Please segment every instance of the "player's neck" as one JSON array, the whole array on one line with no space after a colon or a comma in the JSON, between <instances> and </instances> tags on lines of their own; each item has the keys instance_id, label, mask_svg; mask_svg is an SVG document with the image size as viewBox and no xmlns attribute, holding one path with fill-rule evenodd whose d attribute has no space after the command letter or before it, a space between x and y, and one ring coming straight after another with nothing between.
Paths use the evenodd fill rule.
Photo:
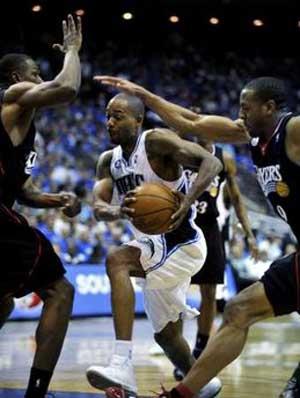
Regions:
<instances>
[{"instance_id":1,"label":"player's neck","mask_svg":"<svg viewBox=\"0 0 300 398\"><path fill-rule=\"evenodd\" d=\"M279 112L275 114L273 118L270 122L265 128L261 136L261 141L264 142L268 142L276 132L281 121L286 112Z\"/></svg>"},{"instance_id":2,"label":"player's neck","mask_svg":"<svg viewBox=\"0 0 300 398\"><path fill-rule=\"evenodd\" d=\"M123 157L127 159L130 157L136 146L136 144L138 137L136 136L137 137L133 137L125 143L124 143L121 145L123 154Z\"/></svg>"}]
</instances>

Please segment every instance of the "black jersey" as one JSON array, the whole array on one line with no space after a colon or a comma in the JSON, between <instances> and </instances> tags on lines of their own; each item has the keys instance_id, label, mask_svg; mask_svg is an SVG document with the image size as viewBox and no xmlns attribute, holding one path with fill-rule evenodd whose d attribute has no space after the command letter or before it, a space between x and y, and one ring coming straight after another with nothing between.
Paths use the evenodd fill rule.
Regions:
<instances>
[{"instance_id":1,"label":"black jersey","mask_svg":"<svg viewBox=\"0 0 300 398\"><path fill-rule=\"evenodd\" d=\"M273 135L268 143L262 146L258 137L251 140L250 145L252 156L256 171L258 181L265 195L270 201L276 213L289 224L299 243L300 235L300 214L299 210L300 198L300 166L298 166L289 159L286 153L285 145L286 131L286 126L289 120L296 115L289 113L285 113L281 118L278 123Z\"/></svg>"},{"instance_id":2,"label":"black jersey","mask_svg":"<svg viewBox=\"0 0 300 398\"><path fill-rule=\"evenodd\" d=\"M221 184L226 179L226 174L224 162L223 157L223 152L220 147L214 146L213 149L213 155L217 157L221 161L223 166L223 170L216 176L207 189L198 199L195 204L197 208L197 224L201 225L200 224L204 222L209 222L213 219L214 220L219 216L219 212L217 206L217 199L220 192ZM196 172L189 170L184 170L190 186L196 177Z\"/></svg>"},{"instance_id":3,"label":"black jersey","mask_svg":"<svg viewBox=\"0 0 300 398\"><path fill-rule=\"evenodd\" d=\"M34 150L34 143L36 132L35 126L32 122L26 137L22 143L17 146L13 146L12 142L3 125L1 118L0 119L0 204L3 204L7 207L12 207L22 186L30 175L36 159L36 153ZM0 107L1 107L5 90L0 90Z\"/></svg>"}]
</instances>

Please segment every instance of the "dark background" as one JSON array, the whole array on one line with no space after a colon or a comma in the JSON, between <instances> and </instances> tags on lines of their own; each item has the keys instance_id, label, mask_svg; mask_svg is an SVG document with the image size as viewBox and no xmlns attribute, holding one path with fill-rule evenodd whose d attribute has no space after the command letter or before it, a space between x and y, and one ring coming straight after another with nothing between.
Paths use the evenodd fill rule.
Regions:
<instances>
[{"instance_id":1,"label":"dark background","mask_svg":"<svg viewBox=\"0 0 300 398\"><path fill-rule=\"evenodd\" d=\"M81 8L85 10L84 20L85 47L90 52L101 52L101 46L109 40L120 43L120 51L126 51L131 45L147 51L156 51L158 47L163 50L178 32L186 40L199 46L209 52L237 51L242 54L256 55L264 53L271 54L299 55L300 29L297 24L300 19L300 1L292 0L159 0L126 0L122 1L112 0L43 0L39 1L19 0L1 1L1 18L0 37L1 53L16 50L24 50L34 55L48 52L53 41L60 40L61 36L60 20L68 13ZM134 13L134 18L130 21L125 21L120 17L125 10ZM265 26L258 28L253 27L252 20L256 18L262 18L265 22ZM167 20L172 13L177 15L181 18L179 24L172 24ZM208 21L211 16L220 17L221 23L217 26L211 26ZM33 4L38 4L42 5L42 11L34 14L31 10Z\"/></svg>"}]
</instances>

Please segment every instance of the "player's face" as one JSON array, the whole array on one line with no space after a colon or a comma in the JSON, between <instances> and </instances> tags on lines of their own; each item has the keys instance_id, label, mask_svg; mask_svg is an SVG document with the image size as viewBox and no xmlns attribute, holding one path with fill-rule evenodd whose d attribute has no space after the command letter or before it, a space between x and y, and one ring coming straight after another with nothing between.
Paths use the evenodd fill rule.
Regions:
<instances>
[{"instance_id":1,"label":"player's face","mask_svg":"<svg viewBox=\"0 0 300 398\"><path fill-rule=\"evenodd\" d=\"M266 119L268 115L267 112L267 108L265 104L256 97L253 90L244 89L241 93L240 98L240 105L239 116L244 122L251 136L258 136L262 131L266 123Z\"/></svg>"},{"instance_id":2,"label":"player's face","mask_svg":"<svg viewBox=\"0 0 300 398\"><path fill-rule=\"evenodd\" d=\"M40 75L40 71L38 65L31 59L27 59L24 67L22 71L19 75L21 81L26 81L38 84L43 82L43 81Z\"/></svg>"},{"instance_id":3,"label":"player's face","mask_svg":"<svg viewBox=\"0 0 300 398\"><path fill-rule=\"evenodd\" d=\"M114 99L112 99L109 103L106 110L107 122L107 127L112 143L117 145L121 145L136 137L137 136L140 124L132 113L127 105L126 101Z\"/></svg>"}]
</instances>

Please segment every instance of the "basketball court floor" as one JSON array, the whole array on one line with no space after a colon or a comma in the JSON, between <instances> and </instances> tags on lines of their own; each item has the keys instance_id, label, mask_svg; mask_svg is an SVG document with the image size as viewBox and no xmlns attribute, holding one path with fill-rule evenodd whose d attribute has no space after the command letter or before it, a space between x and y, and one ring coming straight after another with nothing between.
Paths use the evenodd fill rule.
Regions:
<instances>
[{"instance_id":1,"label":"basketball court floor","mask_svg":"<svg viewBox=\"0 0 300 398\"><path fill-rule=\"evenodd\" d=\"M223 389L219 396L221 398L265 398L278 397L281 390L300 358L300 326L299 317L295 315L275 320L263 322L252 327L247 344L241 356L219 375L223 383ZM64 348L51 385L51 391L55 392L57 398L92 398L101 396L101 392L96 390L89 385L85 377L85 369L92 364L99 364L104 365L108 363L113 347L113 333L112 318L88 318L71 322ZM0 336L0 398L23 398L26 385L35 343L33 338L36 322L8 322L2 330ZM146 318L140 318L135 321L134 340L134 359L140 395L153 395L152 391L159 391L161 382L168 388L175 384L172 378L172 366L164 356L151 356L148 351L154 344L150 325ZM192 345L196 326L194 321L190 321L185 324L185 334Z\"/></svg>"}]
</instances>

